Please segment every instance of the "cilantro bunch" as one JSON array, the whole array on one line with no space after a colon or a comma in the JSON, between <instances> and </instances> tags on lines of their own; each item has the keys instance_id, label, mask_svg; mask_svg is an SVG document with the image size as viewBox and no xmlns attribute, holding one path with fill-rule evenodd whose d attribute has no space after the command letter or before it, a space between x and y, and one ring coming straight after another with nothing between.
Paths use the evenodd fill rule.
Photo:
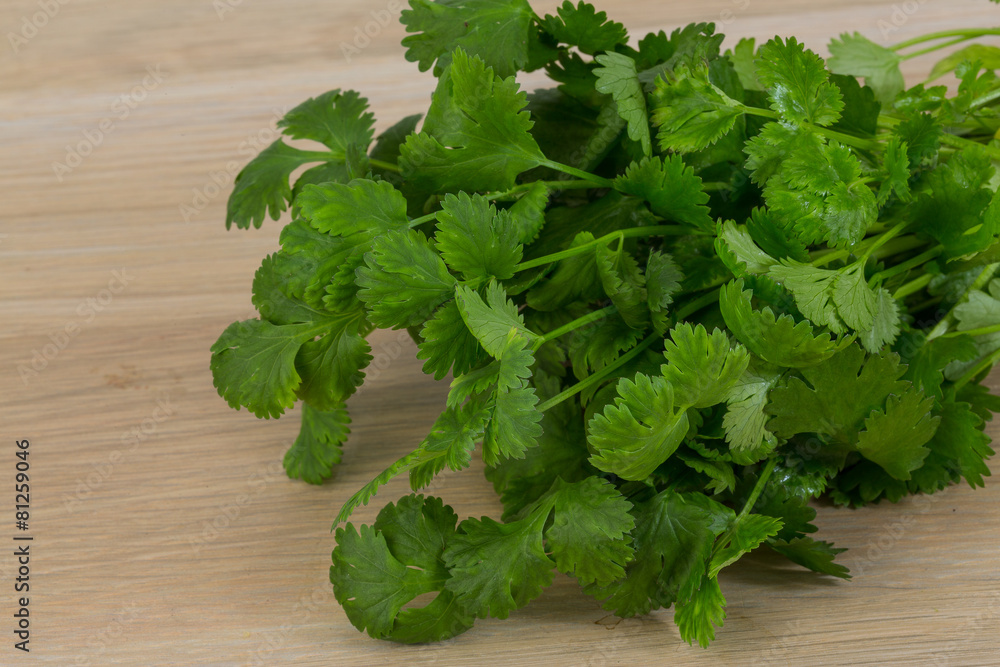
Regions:
<instances>
[{"instance_id":1,"label":"cilantro bunch","mask_svg":"<svg viewBox=\"0 0 1000 667\"><path fill-rule=\"evenodd\" d=\"M960 479L980 487L992 453L983 425L1000 406L981 383L1000 355L1000 197L997 192L1000 79L982 63L998 63L999 48L973 43L939 62L928 81L906 89L899 67L903 59L1000 30L951 30L883 48L854 33L834 39L826 62L793 38L740 42L727 51L709 23L629 41L626 29L583 1L539 18L524 0L413 0L405 13L407 57L438 78L427 114L405 118L375 139L367 102L355 92L331 91L292 109L279 124L287 140L309 140L309 149L279 139L244 168L229 201L227 223L248 229L291 208L291 220L253 278L253 300L261 318L233 323L212 347L211 367L219 393L232 405L270 419L301 401L301 432L283 460L289 475L315 484L330 476L349 432L348 401L372 358L365 336L376 328L408 329L430 376L453 377L446 405L427 437L353 496L336 517L338 525L391 478L406 473L417 492L445 468L462 470L479 454L504 507L503 518L459 519L441 499L412 494L384 507L372 525L338 527L330 581L351 622L374 637L408 643L441 640L468 630L478 617L504 618L542 593L556 570L572 576L608 610L625 617L673 605L682 638L707 646L726 615L718 573L761 545L823 575L848 578L832 544L816 539L810 500L824 494L840 505L857 505L939 490ZM544 68L555 87L524 93L515 74ZM948 73L958 78L955 92L933 81ZM422 607L410 603L428 592L437 595Z\"/></svg>"}]
</instances>

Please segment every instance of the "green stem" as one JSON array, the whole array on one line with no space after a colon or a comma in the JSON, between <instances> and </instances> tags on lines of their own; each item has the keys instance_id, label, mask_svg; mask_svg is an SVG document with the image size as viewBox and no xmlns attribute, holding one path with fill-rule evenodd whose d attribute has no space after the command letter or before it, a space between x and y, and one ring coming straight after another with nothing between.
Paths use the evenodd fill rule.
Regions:
<instances>
[{"instance_id":1,"label":"green stem","mask_svg":"<svg viewBox=\"0 0 1000 667\"><path fill-rule=\"evenodd\" d=\"M891 50L896 51L927 42L954 37L962 37L966 39L990 35L1000 35L1000 28L987 28L983 29L975 28L968 28L966 29L955 29L926 34L903 41L889 47Z\"/></svg>"},{"instance_id":2,"label":"green stem","mask_svg":"<svg viewBox=\"0 0 1000 667\"><path fill-rule=\"evenodd\" d=\"M928 273L921 276L903 285L895 291L892 295L894 299L902 299L924 288L930 283L934 276Z\"/></svg>"},{"instance_id":3,"label":"green stem","mask_svg":"<svg viewBox=\"0 0 1000 667\"><path fill-rule=\"evenodd\" d=\"M992 278L998 267L1000 267L1000 263L995 263L986 266L972 283L927 336L928 341L932 340L946 333L951 324L954 320L954 312L956 307L966 301L972 292L979 290L987 284Z\"/></svg>"},{"instance_id":4,"label":"green stem","mask_svg":"<svg viewBox=\"0 0 1000 667\"><path fill-rule=\"evenodd\" d=\"M802 123L803 126L808 127L827 138L834 139L846 145L868 150L875 150L879 148L880 144L874 140L860 138L823 127L807 123ZM772 110L753 106L741 105L741 109L744 113L777 120L780 119L780 115Z\"/></svg>"},{"instance_id":5,"label":"green stem","mask_svg":"<svg viewBox=\"0 0 1000 667\"><path fill-rule=\"evenodd\" d=\"M991 334L1000 332L1000 324L993 325L960 331L952 331L941 335L940 338L950 338L964 335L977 336Z\"/></svg>"},{"instance_id":6,"label":"green stem","mask_svg":"<svg viewBox=\"0 0 1000 667\"><path fill-rule=\"evenodd\" d=\"M613 181L579 169L553 161L546 159L538 161L540 165L548 167L554 170L574 176L580 179L589 181L601 187L609 188L613 188Z\"/></svg>"},{"instance_id":7,"label":"green stem","mask_svg":"<svg viewBox=\"0 0 1000 667\"><path fill-rule=\"evenodd\" d=\"M377 167L384 170L391 171L398 173L401 171L398 165L373 158L369 158L370 165Z\"/></svg>"},{"instance_id":8,"label":"green stem","mask_svg":"<svg viewBox=\"0 0 1000 667\"><path fill-rule=\"evenodd\" d=\"M543 412L582 391L592 385L600 382L607 378L619 368L627 363L637 356L654 342L663 338L655 332L641 342L634 348L598 372L568 388L546 401L537 406L537 410Z\"/></svg>"},{"instance_id":9,"label":"green stem","mask_svg":"<svg viewBox=\"0 0 1000 667\"><path fill-rule=\"evenodd\" d=\"M595 321L598 321L617 311L617 307L613 305L591 312L568 323L544 335L537 339L532 350L536 350L544 344L565 334L571 332Z\"/></svg>"},{"instance_id":10,"label":"green stem","mask_svg":"<svg viewBox=\"0 0 1000 667\"><path fill-rule=\"evenodd\" d=\"M906 60L958 44L972 38L967 36L960 36L948 41L934 45L929 46L923 49L900 56L902 60Z\"/></svg>"},{"instance_id":11,"label":"green stem","mask_svg":"<svg viewBox=\"0 0 1000 667\"><path fill-rule=\"evenodd\" d=\"M718 301L721 292L717 289L690 302L678 310L674 317L674 321L678 322L683 320L687 317L707 306Z\"/></svg>"},{"instance_id":12,"label":"green stem","mask_svg":"<svg viewBox=\"0 0 1000 667\"><path fill-rule=\"evenodd\" d=\"M970 105L970 110L983 106L1000 98L1000 89L997 89L973 101Z\"/></svg>"},{"instance_id":13,"label":"green stem","mask_svg":"<svg viewBox=\"0 0 1000 667\"><path fill-rule=\"evenodd\" d=\"M957 148L966 148L976 146L982 149L994 160L1000 160L1000 150L992 146L984 144L962 137L957 136L943 131L939 136L941 143Z\"/></svg>"},{"instance_id":14,"label":"green stem","mask_svg":"<svg viewBox=\"0 0 1000 667\"><path fill-rule=\"evenodd\" d=\"M630 228L610 233L592 241L554 253L521 263L516 267L515 271L519 272L583 254L587 253L590 249L617 239L663 235L685 235L698 233L697 230L688 227L673 225L661 225Z\"/></svg>"},{"instance_id":15,"label":"green stem","mask_svg":"<svg viewBox=\"0 0 1000 667\"><path fill-rule=\"evenodd\" d=\"M899 223L875 239L875 241L868 246L859 260L865 262L871 257L873 252L898 235L910 224L910 221L904 221Z\"/></svg>"},{"instance_id":16,"label":"green stem","mask_svg":"<svg viewBox=\"0 0 1000 667\"><path fill-rule=\"evenodd\" d=\"M996 364L1000 359L1000 348L984 358L958 379L954 384L954 388L958 390L982 372Z\"/></svg>"},{"instance_id":17,"label":"green stem","mask_svg":"<svg viewBox=\"0 0 1000 667\"><path fill-rule=\"evenodd\" d=\"M938 246L916 256L881 272L877 273L869 280L869 284L876 284L894 276L904 273L933 259L943 252L943 247Z\"/></svg>"},{"instance_id":18,"label":"green stem","mask_svg":"<svg viewBox=\"0 0 1000 667\"><path fill-rule=\"evenodd\" d=\"M713 557L729 542L743 520L751 513L753 508L763 491L769 478L772 473L777 461L777 458L771 458L764 467L743 507L727 531L717 540L713 549Z\"/></svg>"}]
</instances>

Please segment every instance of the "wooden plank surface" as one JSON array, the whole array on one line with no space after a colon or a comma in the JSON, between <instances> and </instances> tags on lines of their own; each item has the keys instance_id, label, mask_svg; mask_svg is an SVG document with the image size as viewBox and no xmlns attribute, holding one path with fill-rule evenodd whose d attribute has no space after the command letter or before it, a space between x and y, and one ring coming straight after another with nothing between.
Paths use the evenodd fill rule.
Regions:
<instances>
[{"instance_id":1,"label":"wooden plank surface","mask_svg":"<svg viewBox=\"0 0 1000 667\"><path fill-rule=\"evenodd\" d=\"M331 87L357 88L370 98L380 129L425 107L434 81L403 60L396 1L141 0L7 0L0 8L0 147L3 211L0 215L0 418L2 479L13 482L15 439L30 438L32 481L31 654L12 649L15 559L6 546L0 559L0 664L35 662L63 665L385 665L480 665L502 660L515 665L997 665L1000 657L1000 483L976 491L957 486L935 496L855 511L819 506L820 535L850 549L843 559L857 574L851 583L825 580L765 557L751 556L720 577L729 602L727 623L708 652L680 642L669 611L619 622L562 576L540 599L503 621L481 620L471 632L439 645L409 647L374 641L354 630L334 600L327 579L333 514L350 493L419 441L443 403L446 386L421 375L411 342L390 331L372 336L381 370L350 403L355 427L335 482L318 488L285 479L279 460L298 430L296 417L266 422L230 410L215 393L208 370L209 347L228 322L250 316L249 285L261 258L275 248L280 225L227 234L223 222L228 175L272 135L275 114ZM716 21L729 36L797 35L818 51L841 30L858 30L883 44L935 29L997 23L998 10L982 0L818 3L805 0L629 0L602 5L635 36L697 20ZM499 515L499 504L477 468L444 476L433 487L461 515ZM347 61L343 48L384 10L394 19ZM405 492L405 481L397 480L355 518L370 521L384 503ZM11 41L45 4L52 15L28 39ZM911 79L928 69L933 61L922 57L905 63ZM0 521L0 543L11 544L13 517ZM12 484L4 483L0 508L14 505ZM529 88L544 83L535 75L522 80ZM67 155L83 142L79 161ZM68 174L52 163L74 163Z\"/></svg>"}]
</instances>

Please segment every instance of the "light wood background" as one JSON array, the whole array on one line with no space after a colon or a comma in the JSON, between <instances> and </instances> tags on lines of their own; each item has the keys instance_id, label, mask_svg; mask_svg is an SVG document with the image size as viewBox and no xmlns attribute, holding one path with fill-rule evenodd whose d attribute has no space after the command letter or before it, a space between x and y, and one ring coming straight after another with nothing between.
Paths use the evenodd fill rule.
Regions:
<instances>
[{"instance_id":1,"label":"light wood background","mask_svg":"<svg viewBox=\"0 0 1000 667\"><path fill-rule=\"evenodd\" d=\"M249 140L272 129L276 113L333 87L356 88L369 97L381 130L408 113L425 110L434 80L403 59L396 2L278 0L61 0L56 14L15 53L8 37L41 9L34 0L5 0L0 8L0 272L0 470L0 545L13 543L15 439L30 438L32 487L31 654L12 648L14 550L0 546L0 664L126 665L480 665L501 661L516 665L997 665L1000 659L1000 482L981 490L955 487L935 496L857 511L819 507L820 535L850 549L842 558L858 575L849 583L824 579L764 557L752 556L721 576L729 605L726 625L709 651L681 643L669 611L619 622L562 576L542 597L506 621L486 620L460 638L438 645L410 647L375 641L353 630L333 598L327 579L333 515L349 494L420 440L442 404L447 388L421 375L412 344L388 331L373 335L374 350L385 367L350 403L355 428L335 482L317 488L285 479L279 460L298 429L297 416L267 422L230 410L216 394L208 371L209 347L228 322L249 317L251 276L265 254L275 249L280 225L269 221L261 231L224 231L225 188L214 187L211 175L247 161ZM635 36L697 20L718 21L730 36L796 35L818 50L842 30L857 30L884 44L943 27L1000 24L1000 11L983 0L819 3L805 0L604 1L603 6ZM476 467L461 474L444 474L433 490L464 515L499 515L499 503ZM389 9L394 21L348 62L341 48L379 12ZM20 371L71 323L80 327L39 373L21 378ZM61 182L53 169L87 133L101 140ZM369 522L384 503L407 491L399 479L354 518ZM918 58L905 64L911 79L928 70L934 59ZM124 119L119 97L142 97ZM127 286L111 294L113 271L123 272ZM200 208L184 220L182 205Z\"/></svg>"}]
</instances>

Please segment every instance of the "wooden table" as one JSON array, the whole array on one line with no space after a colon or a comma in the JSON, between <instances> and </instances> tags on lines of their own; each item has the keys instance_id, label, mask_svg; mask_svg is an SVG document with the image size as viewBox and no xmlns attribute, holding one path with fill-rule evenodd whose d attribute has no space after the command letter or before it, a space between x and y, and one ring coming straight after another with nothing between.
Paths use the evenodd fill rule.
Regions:
<instances>
[{"instance_id":1,"label":"wooden table","mask_svg":"<svg viewBox=\"0 0 1000 667\"><path fill-rule=\"evenodd\" d=\"M353 630L333 598L327 578L333 514L350 493L419 441L443 403L446 386L421 375L412 344L392 332L377 332L372 346L390 365L351 401L355 429L334 482L318 488L284 478L279 459L299 428L296 417L267 422L230 410L216 394L208 371L209 347L229 321L250 317L250 281L261 258L275 248L280 225L226 233L223 224L229 170L241 167L281 111L332 87L357 88L370 98L380 128L425 107L434 81L402 58L402 28L393 20L347 61L342 48L380 12L399 13L395 1L47 0L51 16L28 38L0 46L0 181L2 188L0 331L2 479L13 482L16 439L30 439L31 505L30 656L13 649L14 595L13 517L4 518L0 564L0 664L37 661L61 665L255 664L338 665L428 664L601 665L677 664L694 665L1000 665L1000 482L978 491L958 486L938 495L859 511L819 508L820 535L850 549L843 559L858 575L850 583L826 580L766 558L751 556L721 577L730 604L725 628L708 652L680 642L669 611L619 622L563 576L537 601L505 621L485 620L464 636L438 645L410 647L375 641ZM699 2L632 0L603 4L635 34L713 19L731 36L796 35L821 52L830 36L854 28L884 44L938 28L997 23L1000 11L983 0L819 3L803 0L703 0ZM478 469L443 476L433 489L462 515L499 515L499 504ZM42 8L32 0L7 0L0 9L2 33L18 33ZM355 518L369 522L384 503L407 491L398 479ZM913 79L934 62L922 57L905 63ZM0 506L14 505L13 485L5 483Z\"/></svg>"}]
</instances>

